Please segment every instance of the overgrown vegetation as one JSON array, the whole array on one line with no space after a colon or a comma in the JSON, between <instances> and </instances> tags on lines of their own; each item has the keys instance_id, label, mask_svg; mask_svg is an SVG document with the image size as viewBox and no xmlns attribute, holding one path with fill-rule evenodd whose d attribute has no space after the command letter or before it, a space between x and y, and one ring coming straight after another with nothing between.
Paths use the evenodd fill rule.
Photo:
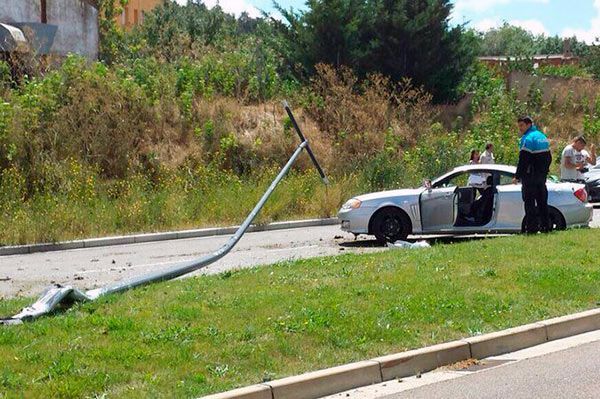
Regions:
<instances>
[{"instance_id":1,"label":"overgrown vegetation","mask_svg":"<svg viewBox=\"0 0 600 399\"><path fill-rule=\"evenodd\" d=\"M392 251L369 255L347 255L283 263L257 268L158 284L102 299L97 302L77 305L71 310L19 326L0 329L0 397L193 397L304 372L519 325L594 307L600 298L600 273L597 266L596 232L579 230L534 237L519 236L445 245L414 251ZM31 300L0 300L0 315L11 314Z\"/></svg>"},{"instance_id":2,"label":"overgrown vegetation","mask_svg":"<svg viewBox=\"0 0 600 399\"><path fill-rule=\"evenodd\" d=\"M288 218L332 216L347 197L367 191L420 184L424 177L432 177L467 161L469 149L482 147L488 140L494 142L498 162L515 163L517 137L514 122L518 114L531 113L551 137L554 151L581 129L594 141L600 131L600 101L596 98L581 98L565 94L560 101L544 101L539 87L532 87L526 99L507 92L501 75L473 61L467 49L450 51L453 45L468 46L477 35L447 26L448 2L430 0L413 9L406 2L385 16L384 6L372 11L390 23L390 37L409 38L419 35L421 49L437 37L454 36L442 44L445 61L458 56L453 73L444 74L456 87L421 79L409 69L398 70L352 65L321 57L295 59L298 49L289 38L304 31L302 20L324 28L330 11L350 13L339 21L351 25L329 27L350 32L353 18L367 18L367 10L354 10L351 2L338 2L340 9L330 9L331 4L316 4L305 14L288 14L289 27L267 18L235 17L193 1L182 7L169 1L146 16L142 25L130 32L119 32L112 22L102 22L102 62L89 62L72 55L50 70L35 63L16 70L7 63L0 63L0 243L13 244L239 222L298 142L279 100L289 99L314 149L333 182L331 188L320 187L306 159L302 159L261 216L260 222ZM432 85L447 93L472 93L472 106L454 114L453 107L436 104ZM322 55L331 54L338 45L345 48L345 59L359 50L346 48L333 35ZM423 25L404 27L403 13L418 15ZM118 12L118 3L102 2L101 12L107 17ZM552 74L577 75L581 69L558 68ZM435 26L430 37L416 34L427 24ZM316 41L305 37L304 47L314 55ZM421 58L434 67L440 60ZM409 47L405 55L418 53L415 47Z\"/></svg>"}]
</instances>

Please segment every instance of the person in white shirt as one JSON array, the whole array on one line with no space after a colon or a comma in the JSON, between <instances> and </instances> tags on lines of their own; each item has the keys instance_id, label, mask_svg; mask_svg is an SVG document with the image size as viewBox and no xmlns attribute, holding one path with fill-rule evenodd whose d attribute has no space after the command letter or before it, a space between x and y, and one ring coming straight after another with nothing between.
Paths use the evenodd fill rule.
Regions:
<instances>
[{"instance_id":1,"label":"person in white shirt","mask_svg":"<svg viewBox=\"0 0 600 399\"><path fill-rule=\"evenodd\" d=\"M494 164L495 162L495 158L493 152L493 144L491 143L487 143L485 147L485 151L481 154L480 159L480 163L483 164Z\"/></svg>"},{"instance_id":2,"label":"person in white shirt","mask_svg":"<svg viewBox=\"0 0 600 399\"><path fill-rule=\"evenodd\" d=\"M475 187L479 188L485 185L485 178L479 173L470 173L467 184L468 186ZM480 154L478 150L475 149L471 150L469 165L475 165L480 164Z\"/></svg>"},{"instance_id":3,"label":"person in white shirt","mask_svg":"<svg viewBox=\"0 0 600 399\"><path fill-rule=\"evenodd\" d=\"M596 165L596 159L595 146L590 144L590 152L585 150L586 142L585 138L583 136L579 136L572 141L573 142L565 147L561 156L561 180L568 181L576 181L584 179L583 173L587 170L586 165L589 164Z\"/></svg>"}]
</instances>

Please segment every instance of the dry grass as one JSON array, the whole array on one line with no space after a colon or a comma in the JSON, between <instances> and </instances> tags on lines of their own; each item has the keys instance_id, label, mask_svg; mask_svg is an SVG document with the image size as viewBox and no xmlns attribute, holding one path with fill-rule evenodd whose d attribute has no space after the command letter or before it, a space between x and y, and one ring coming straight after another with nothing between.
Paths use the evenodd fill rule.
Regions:
<instances>
[{"instance_id":1,"label":"dry grass","mask_svg":"<svg viewBox=\"0 0 600 399\"><path fill-rule=\"evenodd\" d=\"M397 146L396 151L414 144L430 125L436 115L430 102L432 97L420 89L414 88L408 80L393 86L388 79L380 75L371 75L365 82L360 82L349 69L343 68L336 70L330 66L321 64L316 67L317 72L312 81L311 89L315 97L308 109L309 114L315 121L327 143L336 150L336 162L354 162L358 159L368 159L383 150L390 141Z\"/></svg>"}]
</instances>

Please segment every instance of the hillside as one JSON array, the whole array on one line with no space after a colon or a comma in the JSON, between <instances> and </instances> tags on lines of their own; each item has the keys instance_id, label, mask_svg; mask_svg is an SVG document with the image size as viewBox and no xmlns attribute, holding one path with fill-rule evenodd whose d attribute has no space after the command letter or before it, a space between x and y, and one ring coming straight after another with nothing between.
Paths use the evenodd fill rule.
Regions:
<instances>
[{"instance_id":1,"label":"hillside","mask_svg":"<svg viewBox=\"0 0 600 399\"><path fill-rule=\"evenodd\" d=\"M555 160L568 139L583 131L591 142L596 142L600 131L600 98L566 91L569 81L549 97L536 82L520 93L506 90L502 71L493 71L474 61L474 52L456 80L453 73L419 85L419 75L393 78L376 71L318 62L298 69L284 44L290 30L273 21L233 17L200 5L179 6L168 3L149 15L141 27L127 34L108 26L103 35L104 60L91 64L73 55L50 68L32 57L16 71L14 60L0 62L0 244L13 244L50 241L113 234L239 223L298 143L280 103L287 98L333 184L323 188L303 157L260 216L260 222L293 218L332 216L347 198L365 191L420 184L423 178L435 176L467 161L470 150L494 142L497 162L514 164L517 156L515 119L522 114L531 114L551 138ZM462 45L478 46L472 33L452 30L443 15L437 22L442 30L464 35ZM432 84L445 86L456 98L444 98L426 88ZM469 95L468 107L458 112L452 104ZM598 93L596 81L587 79L592 89L585 93ZM564 68L549 71L559 76Z\"/></svg>"}]
</instances>

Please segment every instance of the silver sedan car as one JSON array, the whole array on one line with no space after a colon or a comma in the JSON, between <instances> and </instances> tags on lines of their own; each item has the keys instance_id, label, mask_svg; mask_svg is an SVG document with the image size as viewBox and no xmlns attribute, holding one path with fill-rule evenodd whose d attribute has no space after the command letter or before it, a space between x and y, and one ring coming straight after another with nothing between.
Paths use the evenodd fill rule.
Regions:
<instances>
[{"instance_id":1,"label":"silver sedan car","mask_svg":"<svg viewBox=\"0 0 600 399\"><path fill-rule=\"evenodd\" d=\"M366 234L375 235L378 240L392 242L404 239L410 234L464 234L487 233L512 233L521 232L524 218L524 211L520 184L512 184L516 170L515 166L486 164L484 165L469 165L458 167L419 188L413 189L403 189L371 193L352 198L343 205L339 212L342 230L356 234ZM553 228L558 230L570 227L584 227L588 226L593 214L592 206L587 202L587 193L583 184L571 183L555 183L547 181L549 212Z\"/></svg>"}]
</instances>

